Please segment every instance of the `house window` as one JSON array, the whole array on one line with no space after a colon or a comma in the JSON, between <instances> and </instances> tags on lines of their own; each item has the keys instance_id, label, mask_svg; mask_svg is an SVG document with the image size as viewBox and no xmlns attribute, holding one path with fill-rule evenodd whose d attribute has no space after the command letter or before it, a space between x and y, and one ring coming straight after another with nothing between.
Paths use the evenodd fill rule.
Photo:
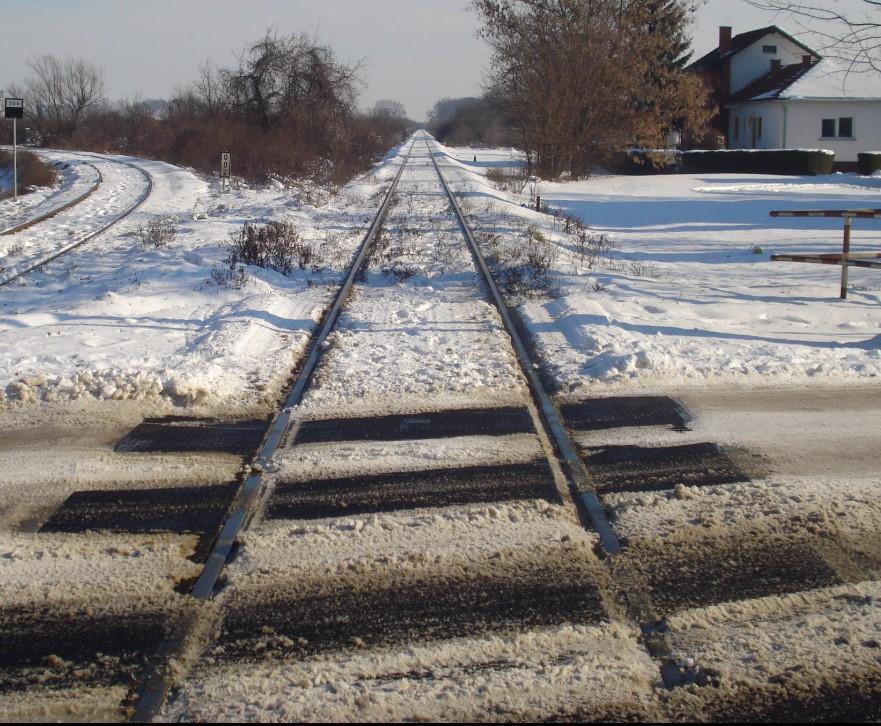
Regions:
<instances>
[{"instance_id":1,"label":"house window","mask_svg":"<svg viewBox=\"0 0 881 726\"><path fill-rule=\"evenodd\" d=\"M843 138L853 138L853 117L842 117L838 119L838 137Z\"/></svg>"},{"instance_id":2,"label":"house window","mask_svg":"<svg viewBox=\"0 0 881 726\"><path fill-rule=\"evenodd\" d=\"M822 138L834 138L836 135L836 119L822 119L822 130L821 134Z\"/></svg>"},{"instance_id":3,"label":"house window","mask_svg":"<svg viewBox=\"0 0 881 726\"><path fill-rule=\"evenodd\" d=\"M762 117L756 117L756 135L757 139L762 139L762 121L763 121Z\"/></svg>"},{"instance_id":4,"label":"house window","mask_svg":"<svg viewBox=\"0 0 881 726\"><path fill-rule=\"evenodd\" d=\"M768 54L776 54L777 52L777 46L775 45L764 45L763 48L763 53Z\"/></svg>"},{"instance_id":5,"label":"house window","mask_svg":"<svg viewBox=\"0 0 881 726\"><path fill-rule=\"evenodd\" d=\"M739 117L735 117L734 122L733 132L733 136L734 140L739 140L740 122Z\"/></svg>"}]
</instances>

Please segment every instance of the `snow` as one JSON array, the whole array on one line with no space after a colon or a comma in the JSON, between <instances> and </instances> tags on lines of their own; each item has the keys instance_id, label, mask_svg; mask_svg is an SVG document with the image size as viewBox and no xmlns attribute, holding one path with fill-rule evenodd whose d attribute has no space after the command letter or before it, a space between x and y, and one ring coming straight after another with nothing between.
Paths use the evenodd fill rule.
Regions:
<instances>
[{"instance_id":1,"label":"snow","mask_svg":"<svg viewBox=\"0 0 881 726\"><path fill-rule=\"evenodd\" d=\"M332 660L316 658L293 662L223 665L201 671L163 716L167 720L254 721L413 721L534 720L550 714L593 714L597 720L623 703L638 711L653 713L651 686L658 669L636 642L636 632L619 624L593 627L572 626L521 633L508 637L464 638L412 645L397 652L351 653ZM508 668L486 668L485 663L510 664Z\"/></svg>"},{"instance_id":2,"label":"snow","mask_svg":"<svg viewBox=\"0 0 881 726\"><path fill-rule=\"evenodd\" d=\"M75 157L68 154L57 156L50 152L39 152L42 158L53 165L59 176L55 185L51 187L30 189L24 194L20 195L17 201L12 198L0 199L0 230L7 229L51 211L78 198L93 188L98 181L98 172L84 157ZM0 187L4 186L11 191L12 187L12 170L0 167Z\"/></svg>"},{"instance_id":3,"label":"snow","mask_svg":"<svg viewBox=\"0 0 881 726\"><path fill-rule=\"evenodd\" d=\"M318 199L317 189L239 189L222 196L218 186L172 165L123 157L88 157L105 174L105 183L88 200L35 227L4 238L5 266L42 254L128 206L144 189L145 180L138 170L113 162L117 158L146 170L154 180L153 194L135 214L92 242L0 290L0 404L25 405L43 401L65 406L80 400L136 401L147 410L173 406L246 414L265 411L272 406L372 216L372 199L389 180L399 160L393 154L372 173L355 180L324 207L313 207L303 198ZM265 222L274 219L291 219L325 258L323 271L299 271L287 278L272 271L249 267L243 288L220 287L212 281L211 270L225 258L224 244L247 221ZM145 249L135 237L138 227L163 216L177 219L177 236L167 247ZM81 158L53 151L53 160Z\"/></svg>"},{"instance_id":4,"label":"snow","mask_svg":"<svg viewBox=\"0 0 881 726\"><path fill-rule=\"evenodd\" d=\"M778 98L793 99L846 99L881 100L881 74L874 70L866 71L859 70L855 71L846 62L836 59L822 59L800 78L779 94Z\"/></svg>"},{"instance_id":5,"label":"snow","mask_svg":"<svg viewBox=\"0 0 881 726\"><path fill-rule=\"evenodd\" d=\"M586 222L594 234L606 234L615 248L591 270L580 261L575 244L550 217L519 206L529 200L500 191L486 182L483 169L473 166L471 150L447 149L451 159L442 162L455 190L470 193L473 221L479 229L509 233L533 224L555 243L560 252L555 268L555 294L519 301L518 309L545 369L562 391L580 395L597 389L783 385L869 381L881 374L881 279L876 271L851 269L849 300L837 300L840 267L770 262L771 253L840 251L841 221L832 219L769 218L772 209L875 207L880 187L876 179L840 174L823 177L781 177L738 174L694 174L643 176L598 175L582 182L541 182L538 191L546 205ZM876 249L881 237L876 222L854 225L852 250Z\"/></svg>"},{"instance_id":6,"label":"snow","mask_svg":"<svg viewBox=\"0 0 881 726\"><path fill-rule=\"evenodd\" d=\"M355 287L303 402L302 411L315 417L325 417L344 409L351 415L356 408L378 414L389 405L418 407L424 410L465 406L496 405L525 397L524 383L511 349L503 343L506 337L499 315L483 293L478 273L463 241L451 207L442 192L424 144L419 142L403 175L385 225L384 240L388 241L388 255L405 260L403 270L388 272L391 262L381 251L372 256L364 283Z\"/></svg>"}]
</instances>

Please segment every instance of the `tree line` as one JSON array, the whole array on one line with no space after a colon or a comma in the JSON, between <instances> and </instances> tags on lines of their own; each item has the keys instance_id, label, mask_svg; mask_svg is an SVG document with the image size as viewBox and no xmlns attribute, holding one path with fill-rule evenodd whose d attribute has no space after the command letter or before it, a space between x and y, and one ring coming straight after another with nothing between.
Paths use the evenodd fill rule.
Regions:
<instances>
[{"instance_id":1,"label":"tree line","mask_svg":"<svg viewBox=\"0 0 881 726\"><path fill-rule=\"evenodd\" d=\"M24 97L29 140L43 146L82 148L147 156L209 172L217 169L220 150L232 152L235 174L257 180L271 176L302 176L340 182L369 165L379 155L404 138L413 126L400 103L379 101L369 113L359 112L357 105L361 85L359 65L341 62L330 48L303 34L281 35L271 28L261 39L246 46L233 67L225 68L207 62L200 67L196 82L177 89L166 102L156 105L135 100L112 104L106 100L103 70L84 61L44 55L30 59L30 76L6 93Z\"/></svg>"}]
</instances>

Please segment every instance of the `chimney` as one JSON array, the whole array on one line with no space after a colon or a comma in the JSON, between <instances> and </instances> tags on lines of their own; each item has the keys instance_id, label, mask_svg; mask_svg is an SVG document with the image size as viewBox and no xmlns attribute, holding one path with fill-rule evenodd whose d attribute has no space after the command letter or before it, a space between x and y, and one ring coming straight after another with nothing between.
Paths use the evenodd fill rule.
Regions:
<instances>
[{"instance_id":1,"label":"chimney","mask_svg":"<svg viewBox=\"0 0 881 726\"><path fill-rule=\"evenodd\" d=\"M802 56L802 64L804 67L808 67L812 66L813 62L813 56L807 54Z\"/></svg>"},{"instance_id":2,"label":"chimney","mask_svg":"<svg viewBox=\"0 0 881 726\"><path fill-rule=\"evenodd\" d=\"M731 50L732 30L732 26L719 26L719 51L721 55Z\"/></svg>"},{"instance_id":3,"label":"chimney","mask_svg":"<svg viewBox=\"0 0 881 726\"><path fill-rule=\"evenodd\" d=\"M782 59L772 59L770 63L771 65L771 73L775 73L780 71L782 67Z\"/></svg>"}]
</instances>

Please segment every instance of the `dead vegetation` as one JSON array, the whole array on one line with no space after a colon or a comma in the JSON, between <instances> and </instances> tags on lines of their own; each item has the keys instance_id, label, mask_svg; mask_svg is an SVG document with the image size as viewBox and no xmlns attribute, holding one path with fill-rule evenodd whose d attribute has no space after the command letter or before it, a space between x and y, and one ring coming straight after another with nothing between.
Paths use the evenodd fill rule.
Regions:
<instances>
[{"instance_id":1,"label":"dead vegetation","mask_svg":"<svg viewBox=\"0 0 881 726\"><path fill-rule=\"evenodd\" d=\"M25 194L28 189L36 187L49 187L56 183L58 175L53 166L44 162L36 155L30 152L19 150L17 155L18 177L18 194ZM0 150L0 169L8 170L11 179L13 166L13 154L4 150ZM0 198L13 195L12 188L6 194L0 193Z\"/></svg>"}]
</instances>

